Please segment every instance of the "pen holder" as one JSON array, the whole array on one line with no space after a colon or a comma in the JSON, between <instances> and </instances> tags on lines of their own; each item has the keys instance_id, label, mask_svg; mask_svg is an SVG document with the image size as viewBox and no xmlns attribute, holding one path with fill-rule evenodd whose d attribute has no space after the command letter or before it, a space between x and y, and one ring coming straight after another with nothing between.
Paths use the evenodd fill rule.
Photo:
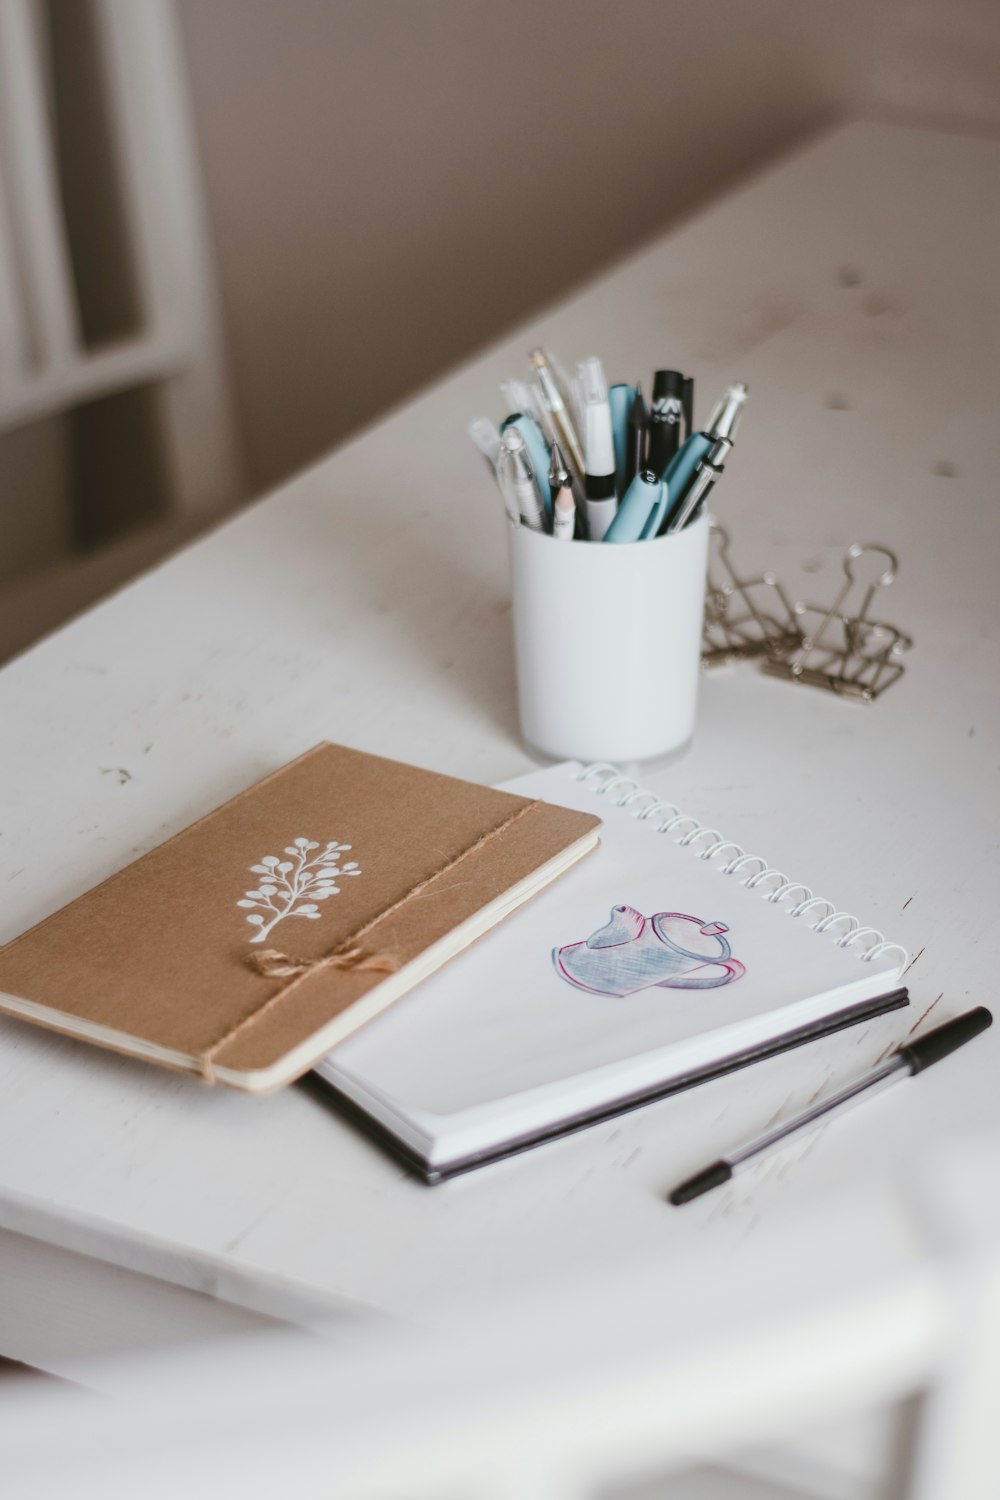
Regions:
<instances>
[{"instance_id":1,"label":"pen holder","mask_svg":"<svg viewBox=\"0 0 1000 1500\"><path fill-rule=\"evenodd\" d=\"M684 749L693 735L699 675L709 521L704 511L682 531L651 540L623 544L563 541L524 526L508 525L520 724L526 747L546 758L620 761L650 761L674 756Z\"/></svg>"}]
</instances>

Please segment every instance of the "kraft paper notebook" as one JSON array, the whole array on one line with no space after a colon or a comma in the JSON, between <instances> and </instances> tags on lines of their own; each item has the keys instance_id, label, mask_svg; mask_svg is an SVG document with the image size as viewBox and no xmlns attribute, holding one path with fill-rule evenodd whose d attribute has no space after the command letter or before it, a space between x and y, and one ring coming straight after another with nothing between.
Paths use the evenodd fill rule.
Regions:
<instances>
[{"instance_id":1,"label":"kraft paper notebook","mask_svg":"<svg viewBox=\"0 0 1000 1500\"><path fill-rule=\"evenodd\" d=\"M277 771L0 949L0 1010L141 1058L254 1092L271 1090L305 1071L334 1045L535 894L597 844L600 817L456 779L325 743Z\"/></svg>"},{"instance_id":2,"label":"kraft paper notebook","mask_svg":"<svg viewBox=\"0 0 1000 1500\"><path fill-rule=\"evenodd\" d=\"M907 954L852 917L611 770L567 764L509 782L506 789L602 817L601 848L513 918L332 1053L316 1070L355 1119L430 1182L477 1166L907 1003L898 983Z\"/></svg>"}]
</instances>

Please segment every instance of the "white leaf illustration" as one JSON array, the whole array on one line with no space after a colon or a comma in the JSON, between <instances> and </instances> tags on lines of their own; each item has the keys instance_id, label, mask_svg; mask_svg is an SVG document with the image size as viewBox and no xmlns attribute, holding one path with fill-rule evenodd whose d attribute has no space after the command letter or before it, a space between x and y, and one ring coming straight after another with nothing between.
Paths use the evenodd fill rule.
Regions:
<instances>
[{"instance_id":1,"label":"white leaf illustration","mask_svg":"<svg viewBox=\"0 0 1000 1500\"><path fill-rule=\"evenodd\" d=\"M302 836L296 838L283 851L292 858L284 861L273 855L267 855L248 869L262 878L256 887L246 891L235 904L252 912L244 919L257 930L250 942L263 942L274 927L288 917L300 917L306 920L318 920L321 914L316 903L340 893L340 887L333 881L342 874L354 876L362 873L356 861L340 864L340 857L352 847L330 839L321 849L320 843Z\"/></svg>"}]
</instances>

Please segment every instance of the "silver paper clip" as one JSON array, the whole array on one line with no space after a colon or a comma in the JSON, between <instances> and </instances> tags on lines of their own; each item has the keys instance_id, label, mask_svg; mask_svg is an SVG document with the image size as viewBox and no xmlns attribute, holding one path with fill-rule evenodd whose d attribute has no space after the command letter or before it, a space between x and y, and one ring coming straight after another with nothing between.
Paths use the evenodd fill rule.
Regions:
<instances>
[{"instance_id":1,"label":"silver paper clip","mask_svg":"<svg viewBox=\"0 0 1000 1500\"><path fill-rule=\"evenodd\" d=\"M899 657L913 645L912 639L893 626L870 618L869 611L877 590L892 583L898 571L898 560L889 549L877 544L852 544L843 560L844 583L833 602L826 607L797 602L794 611L799 618L811 621L801 638L800 644L781 658L772 657L762 662L763 670L772 675L826 689L861 702L870 703L901 677L905 669ZM862 556L878 554L888 562L865 590L859 609L852 613L843 607L853 587L863 587L853 567Z\"/></svg>"},{"instance_id":2,"label":"silver paper clip","mask_svg":"<svg viewBox=\"0 0 1000 1500\"><path fill-rule=\"evenodd\" d=\"M725 528L712 521L701 661L704 667L721 665L732 661L761 658L783 658L803 644L803 634L792 603L773 573L768 571L755 578L740 579L729 555L730 537Z\"/></svg>"}]
</instances>

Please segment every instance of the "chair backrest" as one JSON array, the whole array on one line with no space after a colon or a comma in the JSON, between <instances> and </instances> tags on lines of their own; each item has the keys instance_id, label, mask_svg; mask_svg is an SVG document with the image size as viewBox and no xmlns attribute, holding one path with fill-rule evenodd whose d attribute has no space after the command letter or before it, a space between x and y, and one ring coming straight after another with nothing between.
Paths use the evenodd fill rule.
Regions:
<instances>
[{"instance_id":1,"label":"chair backrest","mask_svg":"<svg viewBox=\"0 0 1000 1500\"><path fill-rule=\"evenodd\" d=\"M66 209L85 203L92 184L80 181L79 160L59 137L59 86L73 82L75 64L53 69L50 21L61 0L0 0L0 432L80 406L99 397L144 388L152 393L160 461L172 514L216 513L241 494L237 444L180 50L171 0L71 0L80 10L62 11L78 29L85 15L116 195L121 204L122 266L78 266ZM134 315L126 332L105 341L88 338L86 299L88 280L99 296L127 278L134 288Z\"/></svg>"},{"instance_id":2,"label":"chair backrest","mask_svg":"<svg viewBox=\"0 0 1000 1500\"><path fill-rule=\"evenodd\" d=\"M127 1403L75 1398L65 1386L37 1384L7 1398L0 1410L0 1462L11 1493L61 1494L67 1484L79 1500L237 1493L250 1500L281 1493L352 1500L435 1500L458 1494L477 1500L519 1500L527 1494L576 1500L762 1443L772 1443L856 1411L929 1392L908 1475L891 1492L921 1500L994 1500L996 1493L995 1350L1000 1344L1000 1247L991 1225L971 1224L948 1245L920 1246L901 1233L911 1207L875 1190L813 1201L776 1221L758 1246L748 1242L740 1275L704 1278L696 1255L671 1254L655 1265L610 1265L602 1275L526 1293L511 1305L464 1309L431 1332L384 1323L343 1323L330 1341L288 1332L175 1351L94 1371L92 1383L107 1394L128 1393ZM867 1246L884 1239L886 1254L852 1261L849 1240L855 1235ZM997 1141L979 1164L995 1171Z\"/></svg>"}]
</instances>

